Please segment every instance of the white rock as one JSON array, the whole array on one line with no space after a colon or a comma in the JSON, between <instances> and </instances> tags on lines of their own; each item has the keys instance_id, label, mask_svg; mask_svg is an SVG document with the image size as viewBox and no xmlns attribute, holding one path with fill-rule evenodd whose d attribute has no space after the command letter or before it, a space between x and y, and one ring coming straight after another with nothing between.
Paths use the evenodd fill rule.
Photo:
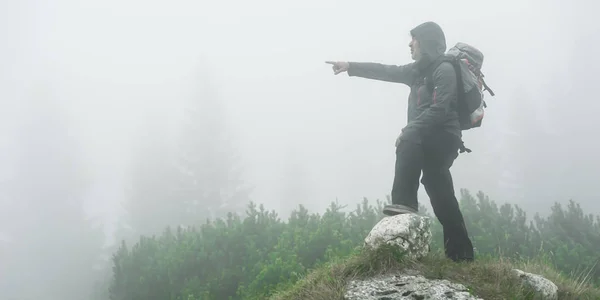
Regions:
<instances>
[{"instance_id":1,"label":"white rock","mask_svg":"<svg viewBox=\"0 0 600 300\"><path fill-rule=\"evenodd\" d=\"M406 256L412 259L417 259L423 257L428 254L432 235L430 229L431 222L429 218L415 214L402 214L394 216L386 217L376 224L365 239L365 246L372 248L376 248L384 244L399 246L402 250L407 251Z\"/></svg>"},{"instance_id":2,"label":"white rock","mask_svg":"<svg viewBox=\"0 0 600 300\"><path fill-rule=\"evenodd\" d=\"M470 294L463 284L452 283L447 280L429 280L420 275L399 275L395 276L391 275L386 275L364 280L357 280L349 282L345 294L345 300L379 300L383 299L390 300L397 300L408 299L412 300L419 299L445 299L468 300L482 300Z\"/></svg>"},{"instance_id":3,"label":"white rock","mask_svg":"<svg viewBox=\"0 0 600 300\"><path fill-rule=\"evenodd\" d=\"M558 299L558 288L553 282L542 276L536 274L528 273L518 269L513 269L513 273L521 279L523 283L533 289L536 293L536 299L547 300L554 300Z\"/></svg>"}]
</instances>

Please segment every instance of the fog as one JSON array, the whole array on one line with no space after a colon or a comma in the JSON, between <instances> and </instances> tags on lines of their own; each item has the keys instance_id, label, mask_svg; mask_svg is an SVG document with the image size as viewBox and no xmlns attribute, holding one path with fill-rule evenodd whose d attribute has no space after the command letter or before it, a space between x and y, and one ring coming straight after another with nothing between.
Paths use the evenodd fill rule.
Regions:
<instances>
[{"instance_id":1,"label":"fog","mask_svg":"<svg viewBox=\"0 0 600 300\"><path fill-rule=\"evenodd\" d=\"M2 218L0 257L0 299L26 299L45 295L48 300L73 284L66 264L76 264L72 255L53 253L72 244L82 256L89 242L76 239L90 236L73 230L78 205L84 203L85 215L101 226L103 244L112 245L127 213L126 202L136 195L156 196L162 184L171 186L177 172L159 163L176 166L176 149L210 149L207 160L215 170L235 170L250 192L245 197L285 216L301 203L311 211L322 211L333 201L353 206L364 198L382 200L390 193L394 167L394 141L406 123L406 104L409 88L403 85L334 75L326 60L367 61L395 64L410 63L409 30L423 21L439 22L446 34L448 48L460 41L474 45L485 53L484 74L497 97L486 99L488 106L483 127L464 133L464 144L474 152L460 155L453 168L456 189L481 190L496 201L518 204L530 213L547 213L554 202L578 201L590 213L600 214L599 194L596 188L600 173L596 135L600 123L595 78L600 61L595 54L600 26L592 17L592 2L526 1L495 2L484 5L475 1L337 1L333 0L288 2L271 0L218 2L198 1L72 1L0 1L0 206ZM165 224L186 223L176 218L164 219L149 212L179 194L171 193L161 199L138 203L138 213L159 230ZM216 172L194 180L214 188ZM55 283L34 278L56 271ZM201 131L187 131L186 122L196 122ZM429 200L421 187L420 202L428 207ZM218 175L231 184L232 175ZM193 151L178 156L195 156Z\"/></svg>"}]
</instances>

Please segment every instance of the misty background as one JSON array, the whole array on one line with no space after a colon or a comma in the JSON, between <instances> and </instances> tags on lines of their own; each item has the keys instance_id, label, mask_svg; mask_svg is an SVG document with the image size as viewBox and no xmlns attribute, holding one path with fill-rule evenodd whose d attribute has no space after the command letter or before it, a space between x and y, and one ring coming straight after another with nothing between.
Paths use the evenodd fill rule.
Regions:
<instances>
[{"instance_id":1,"label":"misty background","mask_svg":"<svg viewBox=\"0 0 600 300\"><path fill-rule=\"evenodd\" d=\"M384 199L392 188L395 139L406 123L407 86L333 74L325 60L369 61L393 64L410 63L409 30L423 21L439 22L446 34L448 48L460 41L474 45L485 53L483 72L496 97L486 97L488 107L483 127L464 133L464 144L474 152L460 155L453 168L456 189L481 190L498 202L509 202L521 206L530 214L548 212L552 203L576 199L589 213L600 213L597 182L600 172L598 129L600 125L596 78L600 60L595 54L600 26L594 19L592 2L526 1L491 2L461 1L300 1L113 1L0 1L0 257L0 294L30 300L25 292L51 294L76 283L64 278L79 276L78 262L105 256L94 252L98 239L108 248L124 236L119 233L137 223L139 232L157 232L165 226L187 223L175 216L161 218L171 200L189 198L203 217L216 217L230 211L243 212L248 200L260 203L284 217L300 203L312 211L322 211L335 199L351 208L365 197L371 200ZM35 276L55 272L54 281L32 289ZM93 234L82 229L80 207L95 229ZM420 202L429 208L429 200L421 187ZM60 253L70 247L73 254Z\"/></svg>"}]
</instances>

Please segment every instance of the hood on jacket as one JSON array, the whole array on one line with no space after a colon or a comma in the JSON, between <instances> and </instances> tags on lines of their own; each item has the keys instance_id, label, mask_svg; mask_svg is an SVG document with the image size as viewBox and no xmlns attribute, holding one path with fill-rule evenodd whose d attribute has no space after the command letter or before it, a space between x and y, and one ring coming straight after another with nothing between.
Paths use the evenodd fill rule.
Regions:
<instances>
[{"instance_id":1,"label":"hood on jacket","mask_svg":"<svg viewBox=\"0 0 600 300\"><path fill-rule=\"evenodd\" d=\"M419 25L410 31L410 33L419 43L421 54L421 58L417 63L417 64L421 70L427 67L431 63L446 52L446 41L444 32L438 24L430 21L431 22L426 22Z\"/></svg>"}]
</instances>

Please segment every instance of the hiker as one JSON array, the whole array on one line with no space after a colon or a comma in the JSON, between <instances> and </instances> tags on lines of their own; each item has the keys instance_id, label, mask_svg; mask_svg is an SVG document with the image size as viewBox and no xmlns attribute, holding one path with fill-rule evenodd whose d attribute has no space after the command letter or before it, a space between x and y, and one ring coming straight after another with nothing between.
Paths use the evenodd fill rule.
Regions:
<instances>
[{"instance_id":1,"label":"hiker","mask_svg":"<svg viewBox=\"0 0 600 300\"><path fill-rule=\"evenodd\" d=\"M455 194L450 168L457 157L459 150L464 151L461 128L457 108L458 87L457 82L457 75L452 64L448 62L441 62L446 51L445 35L439 25L433 22L425 22L410 31L412 39L409 45L414 62L399 66L365 62L349 62L327 61L333 68L335 75L345 72L350 76L406 84L411 88L408 100L407 123L396 140L396 154L395 173L391 195L393 204L384 207L384 214L389 215L418 212L417 192L422 171L422 181L436 216L443 226L445 253L447 257L455 261L473 261L474 251ZM427 88L427 84L431 85L432 89ZM426 82L429 77L432 82Z\"/></svg>"}]
</instances>

